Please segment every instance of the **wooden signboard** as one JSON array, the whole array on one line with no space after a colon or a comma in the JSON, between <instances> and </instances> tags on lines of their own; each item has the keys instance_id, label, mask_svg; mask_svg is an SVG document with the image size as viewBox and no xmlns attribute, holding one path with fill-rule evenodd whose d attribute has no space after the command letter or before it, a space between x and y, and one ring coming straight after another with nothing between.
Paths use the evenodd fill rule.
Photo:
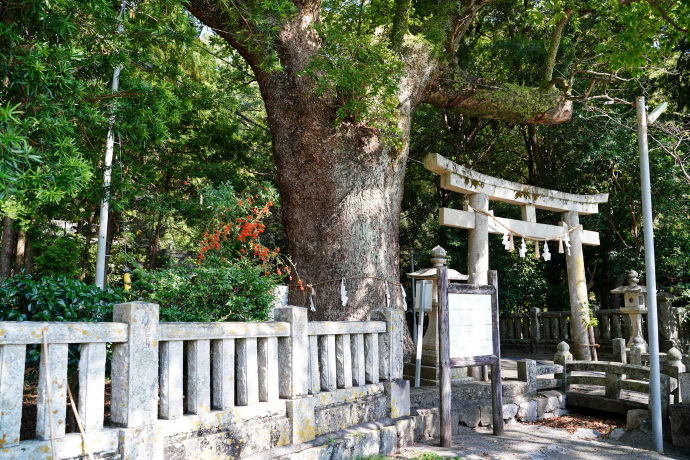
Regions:
<instances>
[{"instance_id":1,"label":"wooden signboard","mask_svg":"<svg viewBox=\"0 0 690 460\"><path fill-rule=\"evenodd\" d=\"M448 284L447 267L440 267L438 275L438 331L441 372L440 392L441 446L450 448L452 435L451 422L451 395L450 372L451 367L462 367L491 365L493 435L503 434L502 396L500 358L497 271L488 271L488 285L482 286L463 284Z\"/></svg>"}]
</instances>

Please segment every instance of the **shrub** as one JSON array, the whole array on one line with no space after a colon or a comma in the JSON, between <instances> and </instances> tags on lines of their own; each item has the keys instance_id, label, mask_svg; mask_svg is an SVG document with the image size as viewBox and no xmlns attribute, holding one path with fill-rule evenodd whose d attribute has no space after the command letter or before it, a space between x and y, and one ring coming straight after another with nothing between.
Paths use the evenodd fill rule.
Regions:
<instances>
[{"instance_id":1,"label":"shrub","mask_svg":"<svg viewBox=\"0 0 690 460\"><path fill-rule=\"evenodd\" d=\"M183 322L204 321L261 321L267 319L273 300L272 291L277 282L272 276L266 277L263 268L245 259L219 267L193 266L181 266L153 271L134 270L133 291L136 298L160 304L160 321L179 321Z\"/></svg>"},{"instance_id":2,"label":"shrub","mask_svg":"<svg viewBox=\"0 0 690 460\"><path fill-rule=\"evenodd\" d=\"M77 243L73 237L66 236L56 238L49 244L41 244L39 247L40 254L36 257L36 266L38 272L44 275L63 275L67 277L75 277L80 270L79 263L80 252Z\"/></svg>"},{"instance_id":3,"label":"shrub","mask_svg":"<svg viewBox=\"0 0 690 460\"><path fill-rule=\"evenodd\" d=\"M94 285L89 285L81 281L63 276L45 276L35 279L31 275L19 274L5 280L0 286L0 321L112 321L113 304L127 301L128 295L124 290L109 288L103 291Z\"/></svg>"}]
</instances>

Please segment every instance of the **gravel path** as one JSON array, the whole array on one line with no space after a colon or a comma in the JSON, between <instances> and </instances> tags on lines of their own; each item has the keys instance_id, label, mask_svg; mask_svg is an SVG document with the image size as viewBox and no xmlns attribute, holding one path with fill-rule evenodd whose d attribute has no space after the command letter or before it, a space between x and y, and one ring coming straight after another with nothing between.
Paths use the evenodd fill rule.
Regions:
<instances>
[{"instance_id":1,"label":"gravel path","mask_svg":"<svg viewBox=\"0 0 690 460\"><path fill-rule=\"evenodd\" d=\"M515 424L507 427L503 436L497 437L493 436L488 428L462 428L461 433L453 437L453 448L447 449L438 447L439 439L419 443L412 447L405 448L396 458L414 458L425 452L433 452L444 457L453 458L459 457L465 460L548 460L585 459L589 460L602 459L628 460L675 459L690 459L690 452L672 448L673 453L664 455L648 450L632 447L616 441L593 439L584 439L563 429L534 425Z\"/></svg>"}]
</instances>

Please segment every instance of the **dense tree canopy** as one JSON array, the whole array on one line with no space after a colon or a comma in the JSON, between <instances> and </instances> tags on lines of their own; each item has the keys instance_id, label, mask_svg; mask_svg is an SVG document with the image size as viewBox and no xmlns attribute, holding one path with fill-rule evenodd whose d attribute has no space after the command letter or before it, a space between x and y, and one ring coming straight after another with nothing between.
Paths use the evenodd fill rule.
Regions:
<instances>
[{"instance_id":1,"label":"dense tree canopy","mask_svg":"<svg viewBox=\"0 0 690 460\"><path fill-rule=\"evenodd\" d=\"M593 302L610 307L607 292L626 268L644 272L633 99L643 93L652 105L667 99L672 108L650 132L659 266L661 284L682 294L690 280L687 219L690 190L688 131L690 52L688 7L683 2L614 0L583 2L372 0L166 1L125 4L101 0L34 2L0 2L0 199L5 217L4 247L0 275L25 267L39 273L63 273L92 280L96 215L102 196L104 138L112 115L118 144L113 175L109 259L114 283L125 266L154 270L199 249L205 232L224 222L204 197L231 184L238 195L261 189L264 179L277 184L281 207L269 217L262 242L273 247L286 243L303 285L315 285L316 318L361 318L369 309L385 304L386 281L398 282L413 247L419 252L440 243L451 251L453 266L465 270L466 242L463 232L437 228L437 206L461 206L464 197L448 195L418 162L429 152L440 153L458 163L497 177L575 193L609 192L610 204L583 224L601 233L602 246L588 249L586 259ZM501 269L507 310L532 307L565 308L564 260L555 255L550 265L493 248L491 268ZM308 305L310 291L285 278L292 286L292 303ZM351 301L344 308L339 302L340 279L345 278ZM120 92L109 94L114 67L121 66ZM401 306L400 290L391 289L394 305ZM516 210L496 207L496 213L512 217ZM556 222L558 217L544 212L539 221Z\"/></svg>"}]
</instances>

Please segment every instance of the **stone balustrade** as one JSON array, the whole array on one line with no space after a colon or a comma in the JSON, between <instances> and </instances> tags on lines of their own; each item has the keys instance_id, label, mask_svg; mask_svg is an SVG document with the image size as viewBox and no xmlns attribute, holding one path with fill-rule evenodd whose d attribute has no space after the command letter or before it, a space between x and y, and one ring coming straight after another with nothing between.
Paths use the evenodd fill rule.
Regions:
<instances>
[{"instance_id":1,"label":"stone balustrade","mask_svg":"<svg viewBox=\"0 0 690 460\"><path fill-rule=\"evenodd\" d=\"M308 322L306 308L284 307L275 309L275 321L259 323L158 323L158 304L133 302L114 306L113 323L68 323L0 322L0 451L9 458L43 457L50 447L49 410L53 411L53 424L59 458L69 458L87 454L80 433L66 433L68 369L68 346L79 345L77 406L91 452L104 457L161 458L172 456L170 439L185 439L182 458L203 447L203 443L190 447L201 434L241 431L241 423L275 419L271 426L254 426L249 437L266 438L266 442L239 440L240 453L249 453L285 444L309 441L317 434L314 411L332 402L355 401L360 395L388 397L382 415L393 418L409 415L409 386L402 380L402 312L389 309L371 311L368 322ZM47 334L50 383L45 376L46 351L42 349L38 383L36 439L20 441L25 365L28 344L42 344L44 330ZM107 366L111 383L110 426L104 426L104 415ZM47 401L47 384L52 389L52 408ZM108 343L113 353L108 367ZM347 396L337 391L350 390Z\"/></svg>"},{"instance_id":2,"label":"stone balustrade","mask_svg":"<svg viewBox=\"0 0 690 460\"><path fill-rule=\"evenodd\" d=\"M587 361L573 361L567 343L563 342L558 347L558 351L554 357L554 363L562 367L562 372L555 375L556 379L560 380L562 390L566 393L570 405L626 414L628 410L648 407L642 398L636 397L634 393L649 394L650 367L623 362ZM666 418L671 402L677 404L683 401L679 381L685 379L686 367L682 362L680 352L673 347L667 354L667 359L661 366L661 390L662 412ZM593 387L603 387L603 395L596 391ZM571 391L575 385L584 387ZM624 398L623 391L628 393ZM621 342L625 339L617 339Z\"/></svg>"}]
</instances>

